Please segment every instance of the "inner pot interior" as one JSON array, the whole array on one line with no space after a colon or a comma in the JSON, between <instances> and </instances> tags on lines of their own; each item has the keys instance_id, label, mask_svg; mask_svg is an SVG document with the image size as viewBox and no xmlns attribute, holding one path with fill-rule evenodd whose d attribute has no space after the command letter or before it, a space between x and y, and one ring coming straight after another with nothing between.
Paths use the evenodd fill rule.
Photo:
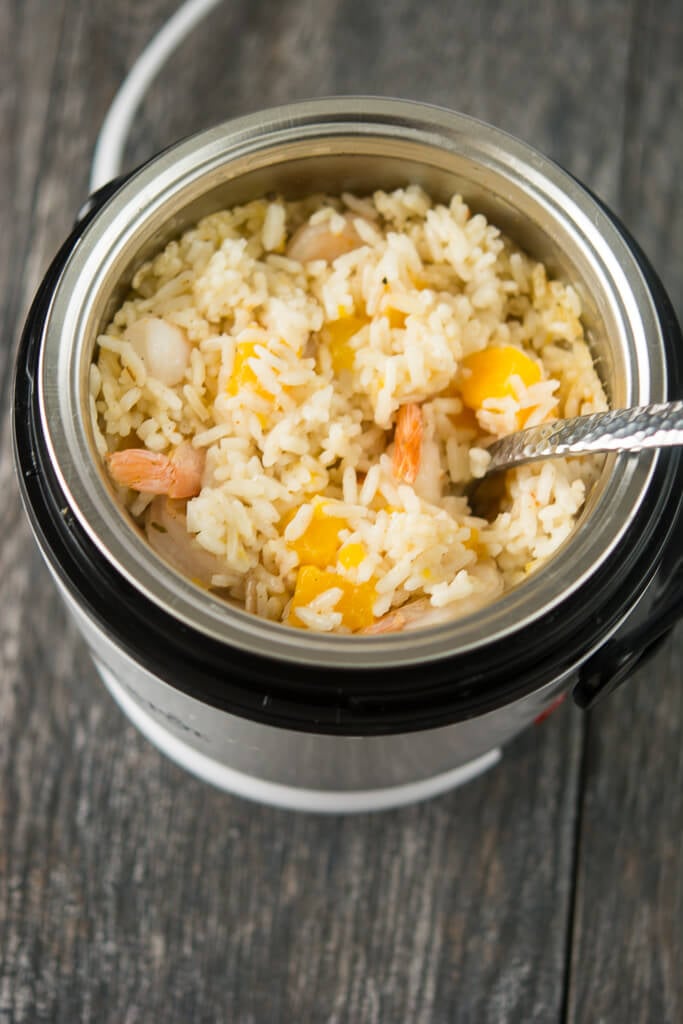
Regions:
<instances>
[{"instance_id":1,"label":"inner pot interior","mask_svg":"<svg viewBox=\"0 0 683 1024\"><path fill-rule=\"evenodd\" d=\"M473 211L482 213L532 257L544 262L552 274L573 285L582 301L585 332L612 406L625 406L664 398L662 355L646 343L647 294L639 276L629 278L628 251L609 219L575 181L534 152L495 130L452 115L457 131L434 136L433 126L401 128L394 123L297 125L288 120L268 130L251 119L219 127L168 151L134 174L88 227L58 287L47 333L42 376L44 415L59 474L80 520L105 556L150 599L209 635L244 649L261 649L274 657L310 663L366 667L413 663L471 649L512 632L554 606L588 579L618 542L636 510L650 475L652 458L627 463L608 457L599 480L590 492L574 534L548 564L527 581L476 614L430 629L379 637L348 637L309 633L256 618L195 587L158 558L122 513L95 449L89 417L87 381L96 338L121 303L138 266L200 218L217 210L274 193L293 200L315 192L366 194L419 183L438 202L460 193Z\"/></svg>"}]
</instances>

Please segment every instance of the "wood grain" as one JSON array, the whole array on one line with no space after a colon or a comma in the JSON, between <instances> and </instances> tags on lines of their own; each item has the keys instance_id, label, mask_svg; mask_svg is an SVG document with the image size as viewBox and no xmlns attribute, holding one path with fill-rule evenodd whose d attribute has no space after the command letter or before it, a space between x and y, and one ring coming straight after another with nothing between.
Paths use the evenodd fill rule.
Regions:
<instances>
[{"instance_id":1,"label":"wood grain","mask_svg":"<svg viewBox=\"0 0 683 1024\"><path fill-rule=\"evenodd\" d=\"M573 951L571 1021L680 1022L683 1018L683 692L682 631L678 634L630 683L594 712L588 729ZM683 70L679 56L683 47L683 12L676 0L656 5L640 2L634 17L627 95L624 156L619 193L620 213L659 271L683 323Z\"/></svg>"},{"instance_id":2,"label":"wood grain","mask_svg":"<svg viewBox=\"0 0 683 1024\"><path fill-rule=\"evenodd\" d=\"M505 766L459 793L403 811L381 815L331 819L269 810L224 796L187 777L163 759L122 722L106 698L86 692L96 684L86 659L79 657L65 668L73 674L71 708L60 707L62 722L37 734L51 753L32 753L22 744L17 771L33 778L42 765L48 777L31 791L36 803L29 814L17 803L10 811L21 824L12 841L10 928L21 939L5 969L11 991L10 1011L28 1021L43 1006L46 1020L138 1021L408 1021L553 1020L559 1010L558 976L564 967L563 929L569 896L575 777L562 769L576 758L578 733L565 714L538 739L513 748ZM519 856L529 868L521 877Z\"/></svg>"},{"instance_id":3,"label":"wood grain","mask_svg":"<svg viewBox=\"0 0 683 1024\"><path fill-rule=\"evenodd\" d=\"M570 1014L571 1021L658 1022L674 1024L683 1018L682 966L683 962L683 842L680 835L683 810L683 758L681 750L683 699L680 633L676 644L670 643L620 691L593 713L588 731L574 937Z\"/></svg>"},{"instance_id":4,"label":"wood grain","mask_svg":"<svg viewBox=\"0 0 683 1024\"><path fill-rule=\"evenodd\" d=\"M334 94L370 94L399 96L440 104L491 122L537 146L581 177L610 202L617 196L621 163L631 3L575 1L569 11L560 0L532 7L487 0L480 3L398 0L389 5L369 4L356 0L291 0L286 4L268 0L257 4L237 0L221 6L198 26L149 90L131 134L127 165L134 166L160 148L188 134L232 116L299 99Z\"/></svg>"},{"instance_id":5,"label":"wood grain","mask_svg":"<svg viewBox=\"0 0 683 1024\"><path fill-rule=\"evenodd\" d=\"M1 446L0 659L0 1024L196 1022L240 1024L518 1024L575 1021L675 1020L680 1015L681 901L680 637L641 678L606 703L591 720L581 771L585 719L569 706L513 744L499 767L465 789L420 806L374 816L327 819L262 808L214 791L172 766L128 725L103 690L30 540L13 481L8 430L9 354L29 299L85 195L91 152L104 112L130 62L177 5L176 0L94 0L6 0L0 11L0 146L0 301L3 329ZM232 0L199 26L155 82L141 108L126 156L130 166L183 135L228 116L297 98L341 92L396 94L442 103L497 123L556 157L619 208L670 276L680 257L680 167L683 145L670 114L680 100L677 37L658 25L651 7L613 0L535 5L400 0L389 6L350 0ZM644 205L653 181L662 200L649 221ZM680 33L681 13L672 1L666 23Z\"/></svg>"}]
</instances>

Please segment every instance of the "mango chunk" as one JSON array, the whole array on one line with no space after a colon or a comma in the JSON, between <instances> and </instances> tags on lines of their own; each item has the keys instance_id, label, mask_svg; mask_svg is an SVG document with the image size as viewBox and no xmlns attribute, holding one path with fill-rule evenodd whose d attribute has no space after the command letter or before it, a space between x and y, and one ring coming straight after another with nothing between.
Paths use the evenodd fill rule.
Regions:
<instances>
[{"instance_id":1,"label":"mango chunk","mask_svg":"<svg viewBox=\"0 0 683 1024\"><path fill-rule=\"evenodd\" d=\"M338 557L338 563L347 569L355 568L363 562L367 554L365 547L362 543L348 543L341 548Z\"/></svg>"},{"instance_id":2,"label":"mango chunk","mask_svg":"<svg viewBox=\"0 0 683 1024\"><path fill-rule=\"evenodd\" d=\"M312 520L302 535L290 543L290 547L297 553L300 563L314 566L320 569L336 564L339 545L339 531L343 524L342 520L336 517L326 516L324 503L315 504Z\"/></svg>"},{"instance_id":3,"label":"mango chunk","mask_svg":"<svg viewBox=\"0 0 683 1024\"><path fill-rule=\"evenodd\" d=\"M478 556L486 555L486 548L482 543L480 537L480 531L475 527L470 527L470 536L462 542L465 548L474 552Z\"/></svg>"},{"instance_id":4,"label":"mango chunk","mask_svg":"<svg viewBox=\"0 0 683 1024\"><path fill-rule=\"evenodd\" d=\"M410 275L411 281L414 288L419 291L429 289L431 286L427 278L423 275L416 272L411 272Z\"/></svg>"},{"instance_id":5,"label":"mango chunk","mask_svg":"<svg viewBox=\"0 0 683 1024\"><path fill-rule=\"evenodd\" d=\"M390 327L396 329L401 329L405 327L405 325L407 314L402 311L389 307L384 310L383 315L387 317Z\"/></svg>"},{"instance_id":6,"label":"mango chunk","mask_svg":"<svg viewBox=\"0 0 683 1024\"><path fill-rule=\"evenodd\" d=\"M376 598L375 582L371 581L363 584L354 585L337 573L323 571L313 565L302 565L298 572L294 595L291 603L288 621L290 625L306 628L296 613L298 608L304 607L321 594L333 588L338 588L343 592L334 609L342 615L342 624L353 633L372 624L374 620L372 609Z\"/></svg>"},{"instance_id":7,"label":"mango chunk","mask_svg":"<svg viewBox=\"0 0 683 1024\"><path fill-rule=\"evenodd\" d=\"M467 356L462 362L463 373L461 391L463 401L470 409L479 410L487 398L501 398L514 395L511 379L514 375L520 377L527 388L541 380L541 370L537 363L523 352L511 346L485 349Z\"/></svg>"},{"instance_id":8,"label":"mango chunk","mask_svg":"<svg viewBox=\"0 0 683 1024\"><path fill-rule=\"evenodd\" d=\"M248 361L254 356L257 342L251 341L244 341L238 345L235 354L232 373L227 385L227 390L230 395L236 395L242 390L247 387L263 398L270 399L274 397L260 385L257 377Z\"/></svg>"},{"instance_id":9,"label":"mango chunk","mask_svg":"<svg viewBox=\"0 0 683 1024\"><path fill-rule=\"evenodd\" d=\"M322 333L323 340L329 348L334 371L338 374L344 370L352 370L354 365L355 353L349 343L351 338L363 327L369 322L367 318L352 316L346 316L337 320L329 322L324 326Z\"/></svg>"}]
</instances>

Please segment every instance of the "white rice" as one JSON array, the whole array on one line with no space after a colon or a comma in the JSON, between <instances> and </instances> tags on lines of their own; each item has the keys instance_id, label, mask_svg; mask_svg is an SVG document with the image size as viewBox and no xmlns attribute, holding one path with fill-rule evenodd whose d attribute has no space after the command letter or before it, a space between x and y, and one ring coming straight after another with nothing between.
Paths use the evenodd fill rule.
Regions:
<instances>
[{"instance_id":1,"label":"white rice","mask_svg":"<svg viewBox=\"0 0 683 1024\"><path fill-rule=\"evenodd\" d=\"M542 566L570 536L597 470L594 462L555 460L508 473L505 497L490 520L475 517L457 490L486 471L490 442L517 427L606 408L605 396L584 339L579 298L572 287L553 279L456 195L447 206L433 203L420 187L369 196L314 197L298 202L260 200L211 215L138 269L128 298L100 338L89 381L96 442L100 455L138 447L169 456L187 440L207 457L197 492L181 510L187 533L157 528L175 504L121 487L121 499L159 552L202 585L262 616L302 628L339 632L359 632L399 607L411 626L429 622L429 614L460 616L483 606ZM396 478L392 458L399 409L418 404L423 430L415 481ZM176 385L153 376L143 350L131 341L130 328L147 318L164 344L165 334L186 371ZM521 371L508 374L504 389L485 394L494 374L467 369L476 353L511 349L524 354ZM288 257L289 243L296 231L320 234L304 263ZM472 375L481 395L465 401ZM324 252L350 235L347 251Z\"/></svg>"}]
</instances>

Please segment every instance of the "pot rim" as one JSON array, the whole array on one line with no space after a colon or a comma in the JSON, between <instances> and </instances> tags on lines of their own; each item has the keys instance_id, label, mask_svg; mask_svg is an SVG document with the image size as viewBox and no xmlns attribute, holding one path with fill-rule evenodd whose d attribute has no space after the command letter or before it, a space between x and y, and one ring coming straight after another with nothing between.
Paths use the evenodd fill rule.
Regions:
<instances>
[{"instance_id":1,"label":"pot rim","mask_svg":"<svg viewBox=\"0 0 683 1024\"><path fill-rule=\"evenodd\" d=\"M622 404L643 404L667 398L666 362L662 332L649 289L627 244L595 199L567 173L537 151L499 130L460 114L414 102L357 97L307 101L229 121L171 147L133 174L86 228L68 260L53 295L45 324L38 383L42 426L55 471L74 516L105 559L145 597L183 623L213 639L246 652L257 650L276 660L320 668L371 669L413 665L471 652L533 624L590 580L616 549L644 500L659 454L609 457L582 519L590 519L591 529L577 529L547 567L497 601L470 616L430 629L378 637L346 637L305 632L254 617L199 589L158 558L122 514L96 456L85 396L87 369L94 344L93 324L101 313L103 296L146 239L216 182L282 161L353 147L370 155L391 149L484 167L513 202L523 198L546 216L549 229L562 233L602 285L625 357L626 379L622 381Z\"/></svg>"}]
</instances>

